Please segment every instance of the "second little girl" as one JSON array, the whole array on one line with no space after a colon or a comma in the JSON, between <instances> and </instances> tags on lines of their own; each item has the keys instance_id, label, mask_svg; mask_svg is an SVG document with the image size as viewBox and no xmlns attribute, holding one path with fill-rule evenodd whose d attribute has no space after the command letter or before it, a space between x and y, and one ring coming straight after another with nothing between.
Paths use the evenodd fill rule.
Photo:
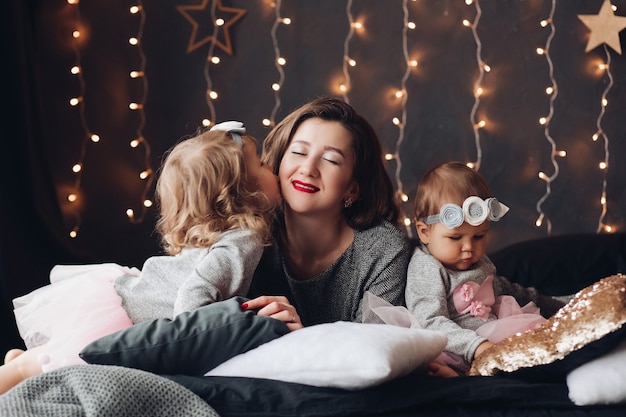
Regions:
<instances>
[{"instance_id":1,"label":"second little girl","mask_svg":"<svg viewBox=\"0 0 626 417\"><path fill-rule=\"evenodd\" d=\"M540 294L534 288L525 288L497 275L495 266L485 254L487 238L491 223L499 221L509 209L493 197L484 179L477 171L459 162L448 162L435 167L424 176L418 185L415 204L416 227L420 242L410 261L407 276L406 298L407 308L426 329L444 331L448 337L446 351L459 358L461 365L457 367L462 370L487 348L509 336L538 326L564 305L563 301Z\"/></svg>"}]
</instances>

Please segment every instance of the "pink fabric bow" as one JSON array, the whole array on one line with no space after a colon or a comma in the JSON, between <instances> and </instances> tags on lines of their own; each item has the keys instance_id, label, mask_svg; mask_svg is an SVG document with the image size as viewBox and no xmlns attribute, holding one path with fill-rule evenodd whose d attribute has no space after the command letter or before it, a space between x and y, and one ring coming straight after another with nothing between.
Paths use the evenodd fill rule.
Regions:
<instances>
[{"instance_id":1,"label":"pink fabric bow","mask_svg":"<svg viewBox=\"0 0 626 417\"><path fill-rule=\"evenodd\" d=\"M495 302L495 298L492 285L494 276L490 274L481 285L473 281L468 281L456 287L453 292L453 302L458 313L465 314L469 313L484 320L487 320L491 311L491 307Z\"/></svg>"}]
</instances>

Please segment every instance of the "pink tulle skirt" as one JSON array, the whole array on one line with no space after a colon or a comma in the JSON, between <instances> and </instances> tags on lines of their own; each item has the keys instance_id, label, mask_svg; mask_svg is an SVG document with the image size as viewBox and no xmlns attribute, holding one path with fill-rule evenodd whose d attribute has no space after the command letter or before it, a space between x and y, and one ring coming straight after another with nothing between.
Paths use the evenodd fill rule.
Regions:
<instances>
[{"instance_id":1,"label":"pink tulle skirt","mask_svg":"<svg viewBox=\"0 0 626 417\"><path fill-rule=\"evenodd\" d=\"M133 324L122 306L122 301L113 286L113 280L123 274L139 275L140 271L135 268L129 268L110 263L102 264L69 266L65 265L54 266L50 274L50 284L35 290L28 294L13 300L15 317L18 329L28 349L44 345L43 354L39 357L42 368L45 372L65 366L86 363L77 355L87 344L101 337L122 329L129 327Z\"/></svg>"},{"instance_id":2,"label":"pink tulle skirt","mask_svg":"<svg viewBox=\"0 0 626 417\"><path fill-rule=\"evenodd\" d=\"M478 335L487 339L493 343L498 343L508 337L539 327L546 319L539 314L539 309L532 301L521 308L514 297L506 295L497 298L492 310L497 318L497 320L489 321L475 330Z\"/></svg>"},{"instance_id":3,"label":"pink tulle skirt","mask_svg":"<svg viewBox=\"0 0 626 417\"><path fill-rule=\"evenodd\" d=\"M521 308L513 296L501 296L496 299L491 311L497 316L497 320L487 321L476 330L477 334L493 343L497 343L508 337L537 327L547 320L539 314L539 309L532 301ZM370 323L382 323L411 328L422 328L420 323L406 307L392 305L385 300L366 291L362 306L363 322ZM444 351L439 356L436 361L446 365L463 375L469 369L469 365L462 357L450 352Z\"/></svg>"}]
</instances>

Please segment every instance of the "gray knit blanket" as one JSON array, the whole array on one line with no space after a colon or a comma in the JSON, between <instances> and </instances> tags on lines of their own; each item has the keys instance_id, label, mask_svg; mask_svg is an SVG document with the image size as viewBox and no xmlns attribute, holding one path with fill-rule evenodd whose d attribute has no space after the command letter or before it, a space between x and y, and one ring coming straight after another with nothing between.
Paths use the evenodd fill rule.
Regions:
<instances>
[{"instance_id":1,"label":"gray knit blanket","mask_svg":"<svg viewBox=\"0 0 626 417\"><path fill-rule=\"evenodd\" d=\"M61 368L26 380L0 397L0 416L5 417L135 417L143 416L160 417L219 417L215 410L199 397L184 387L170 380L144 371L114 366L89 365Z\"/></svg>"}]
</instances>

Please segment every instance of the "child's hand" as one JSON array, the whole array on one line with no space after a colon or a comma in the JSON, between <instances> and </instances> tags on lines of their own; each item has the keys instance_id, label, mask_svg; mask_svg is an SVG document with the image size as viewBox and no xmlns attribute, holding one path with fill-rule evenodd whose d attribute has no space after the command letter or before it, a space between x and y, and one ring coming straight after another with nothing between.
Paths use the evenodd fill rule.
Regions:
<instances>
[{"instance_id":1,"label":"child's hand","mask_svg":"<svg viewBox=\"0 0 626 417\"><path fill-rule=\"evenodd\" d=\"M427 372L429 376L436 376L448 378L451 377L456 377L460 375L451 368L446 365L435 362L431 362L428 367L428 372Z\"/></svg>"},{"instance_id":2,"label":"child's hand","mask_svg":"<svg viewBox=\"0 0 626 417\"><path fill-rule=\"evenodd\" d=\"M494 343L488 341L484 341L486 342L481 343L475 351L474 355L474 359L475 359L479 356L486 350L495 345Z\"/></svg>"},{"instance_id":3,"label":"child's hand","mask_svg":"<svg viewBox=\"0 0 626 417\"><path fill-rule=\"evenodd\" d=\"M294 306L293 307L285 296L261 296L248 301L240 306L245 310L257 310L258 315L271 317L275 319L283 321L291 331L300 329L304 327L298 314Z\"/></svg>"}]
</instances>

